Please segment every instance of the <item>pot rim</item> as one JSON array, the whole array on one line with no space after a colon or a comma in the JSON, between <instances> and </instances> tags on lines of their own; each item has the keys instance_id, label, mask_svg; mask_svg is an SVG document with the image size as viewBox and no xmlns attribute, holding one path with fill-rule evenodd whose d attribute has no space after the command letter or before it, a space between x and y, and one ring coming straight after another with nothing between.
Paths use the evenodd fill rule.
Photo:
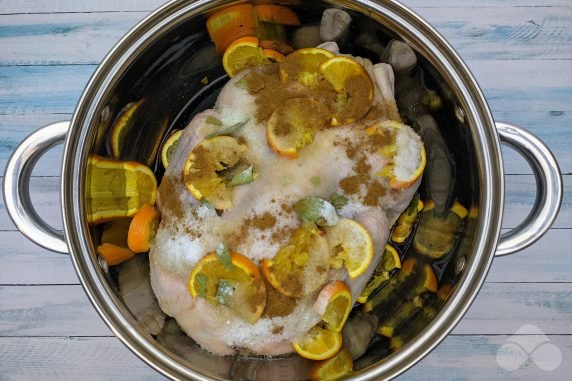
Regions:
<instances>
[{"instance_id":1,"label":"pot rim","mask_svg":"<svg viewBox=\"0 0 572 381\"><path fill-rule=\"evenodd\" d=\"M370 366L352 374L354 380L367 380L396 377L422 359L448 335L465 314L483 284L491 264L500 233L504 200L504 181L500 145L492 116L485 99L470 71L447 41L432 27L407 7L392 0L379 1L361 0L342 0L335 3L369 15L396 33L429 61L445 79L459 101L474 143L480 189L478 226L475 235L481 238L473 242L472 253L465 270L448 300L424 331L398 351ZM211 380L209 376L183 366L176 357L151 344L151 337L141 334L136 328L137 324L109 286L96 259L94 247L85 217L85 182L88 153L93 141L98 118L96 111L101 108L100 102L109 94L121 76L143 51L175 26L194 15L224 4L225 0L201 0L190 2L172 0L149 15L130 30L112 49L102 61L92 76L80 98L71 122L64 149L61 186L61 198L64 230L75 270L92 304L115 335L136 355L165 376L175 379L191 378L199 380Z\"/></svg>"}]
</instances>

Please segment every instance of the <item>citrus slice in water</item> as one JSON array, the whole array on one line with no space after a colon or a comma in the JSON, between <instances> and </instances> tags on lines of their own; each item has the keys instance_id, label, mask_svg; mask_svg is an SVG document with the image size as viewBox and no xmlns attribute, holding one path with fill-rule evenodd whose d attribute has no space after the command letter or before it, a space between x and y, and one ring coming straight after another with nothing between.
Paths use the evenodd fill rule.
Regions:
<instances>
[{"instance_id":1,"label":"citrus slice in water","mask_svg":"<svg viewBox=\"0 0 572 381\"><path fill-rule=\"evenodd\" d=\"M318 362L310 369L310 380L315 381L332 381L337 380L349 374L353 368L353 362L350 353L343 347L335 356L329 359Z\"/></svg>"},{"instance_id":2,"label":"citrus slice in water","mask_svg":"<svg viewBox=\"0 0 572 381\"><path fill-rule=\"evenodd\" d=\"M337 280L331 282L321 290L316 301L313 306L313 310L320 314L323 320L328 326L328 327L336 332L341 332L342 329L350 313L352 305L352 296L350 288L342 281Z\"/></svg>"},{"instance_id":3,"label":"citrus slice in water","mask_svg":"<svg viewBox=\"0 0 572 381\"><path fill-rule=\"evenodd\" d=\"M342 334L329 329L322 328L318 326L314 326L299 339L295 339L292 343L295 350L302 357L313 360L325 360L332 357L340 350L342 343Z\"/></svg>"},{"instance_id":4,"label":"citrus slice in water","mask_svg":"<svg viewBox=\"0 0 572 381\"><path fill-rule=\"evenodd\" d=\"M179 130L173 133L164 143L161 152L161 159L164 169L168 167L171 157L178 143L183 131Z\"/></svg>"},{"instance_id":5,"label":"citrus slice in water","mask_svg":"<svg viewBox=\"0 0 572 381\"><path fill-rule=\"evenodd\" d=\"M144 165L136 162L128 161L119 161L102 157L97 155L91 155L88 160L86 191L86 198L87 218L89 223L99 223L122 217L131 217L146 203L154 205L157 191L157 181L152 171Z\"/></svg>"}]
</instances>

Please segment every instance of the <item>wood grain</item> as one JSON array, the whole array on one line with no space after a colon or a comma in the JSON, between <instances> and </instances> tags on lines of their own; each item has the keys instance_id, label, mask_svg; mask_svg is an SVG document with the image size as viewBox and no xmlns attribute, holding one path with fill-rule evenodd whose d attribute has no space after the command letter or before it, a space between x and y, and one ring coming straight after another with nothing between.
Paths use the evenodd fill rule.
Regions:
<instances>
[{"instance_id":1,"label":"wood grain","mask_svg":"<svg viewBox=\"0 0 572 381\"><path fill-rule=\"evenodd\" d=\"M19 231L0 231L0 284L4 285L55 284L79 284L79 281L73 268L70 257L68 255L51 252L38 246L24 237Z\"/></svg>"},{"instance_id":2,"label":"wood grain","mask_svg":"<svg viewBox=\"0 0 572 381\"><path fill-rule=\"evenodd\" d=\"M476 18L464 8L452 8L445 12L438 8L419 8L419 13L435 27L451 44L465 60L485 60L496 59L511 60L534 59L572 59L572 31L568 27L572 21L572 8L536 7L507 8L484 8L479 11L481 17ZM5 52L0 58L0 65L98 64L115 43L134 25L146 16L149 12L126 12L106 13L96 12L90 13L32 14L18 15L0 15L0 51Z\"/></svg>"},{"instance_id":3,"label":"wood grain","mask_svg":"<svg viewBox=\"0 0 572 381\"><path fill-rule=\"evenodd\" d=\"M5 380L28 379L56 380L69 379L94 380L110 379L117 380L165 380L162 376L139 359L126 348L115 337L70 337L36 338L0 338L0 377ZM513 372L508 372L499 367L496 361L496 354L500 347L509 341L538 340L544 337L501 335L456 336L451 334L438 347L417 365L401 376L398 380L517 380L528 379L532 380L547 379L557 381L569 380L568 376L572 370L572 363L565 360L572 357L572 336L548 336L550 342L557 346L564 360L556 371L548 372L541 370L533 363L529 362L524 367Z\"/></svg>"},{"instance_id":4,"label":"wood grain","mask_svg":"<svg viewBox=\"0 0 572 381\"><path fill-rule=\"evenodd\" d=\"M121 1L107 0L88 1L60 0L54 2L45 0L0 0L0 14L45 13L51 13L70 12L74 13L87 12L126 12L141 11L150 12L167 2L163 0L125 0ZM538 0L511 0L509 4L506 0L476 0L469 2L461 2L457 0L403 0L402 3L414 9L431 8L467 8L498 7L503 8L509 5L516 7L523 7L525 6L536 7L540 6ZM569 0L549 0L541 3L543 7L570 7Z\"/></svg>"},{"instance_id":5,"label":"wood grain","mask_svg":"<svg viewBox=\"0 0 572 381\"><path fill-rule=\"evenodd\" d=\"M420 363L402 376L400 380L569 380L572 367L572 327L572 129L572 3L568 0L472 0L404 0L403 2L429 21L457 50L479 82L496 119L516 123L538 135L556 155L564 176L565 196L561 212L553 228L537 243L515 255L495 259L485 284L468 313L450 336ZM7 216L2 199L0 203L0 380L67 380L71 379L160 380L164 378L130 352L107 328L88 301L74 271L69 257L52 253L36 246L17 232ZM26 135L45 124L70 118L80 93L103 56L132 25L162 4L165 0L0 0L0 169L4 167L11 152ZM533 324L540 328L559 349L564 360L558 369L546 373L531 360L513 373L499 367L496 358L498 349L509 341L542 339L542 336L511 336L522 324ZM535 183L527 164L515 153L503 148L506 179L505 229L516 226L528 212L534 198ZM40 213L52 225L61 227L59 199L61 147L48 152L37 165L31 185L33 198Z\"/></svg>"}]
</instances>

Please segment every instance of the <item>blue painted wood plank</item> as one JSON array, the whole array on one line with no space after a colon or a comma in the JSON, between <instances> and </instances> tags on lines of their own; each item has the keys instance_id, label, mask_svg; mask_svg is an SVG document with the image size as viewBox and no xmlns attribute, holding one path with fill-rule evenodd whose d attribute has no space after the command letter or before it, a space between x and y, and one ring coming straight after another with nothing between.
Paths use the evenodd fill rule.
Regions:
<instances>
[{"instance_id":1,"label":"blue painted wood plank","mask_svg":"<svg viewBox=\"0 0 572 381\"><path fill-rule=\"evenodd\" d=\"M572 28L572 8L536 7L484 8L474 12L469 12L466 7L448 9L445 13L441 7L434 8L419 8L418 13L435 27L451 44L465 60L514 59L570 59L572 55Z\"/></svg>"},{"instance_id":2,"label":"blue painted wood plank","mask_svg":"<svg viewBox=\"0 0 572 381\"><path fill-rule=\"evenodd\" d=\"M145 11L150 12L168 1L162 0L125 0L121 1L107 0L86 0L82 1L68 0L49 1L45 0L0 0L0 14L71 12L75 13L80 12L96 12L100 11L107 12L138 11ZM507 5L518 7L529 6L536 7L540 6L565 7L571 6L569 0L556 0L544 1L540 4L538 0L512 0L508 2L505 0L475 0L471 1L447 0L402 0L401 2L414 9L431 8L458 8L507 7Z\"/></svg>"},{"instance_id":3,"label":"blue painted wood plank","mask_svg":"<svg viewBox=\"0 0 572 381\"><path fill-rule=\"evenodd\" d=\"M41 14L0 16L0 49L3 53L0 57L0 65L44 65L67 64L98 64L107 53L128 30L147 15L147 12L118 12L120 13Z\"/></svg>"},{"instance_id":4,"label":"blue painted wood plank","mask_svg":"<svg viewBox=\"0 0 572 381\"><path fill-rule=\"evenodd\" d=\"M534 336L513 335L491 336L484 335L468 336L459 336L451 335L423 360L401 376L399 380L541 380L568 381L572 368L572 362L566 360L572 357L572 336L549 336L545 338L540 335ZM6 380L23 379L61 380L66 379L97 380L107 379L120 380L167 380L128 350L116 337L89 337L19 338L0 338L0 358L4 359L0 364L0 370ZM556 346L563 361L554 371L541 370L531 359L519 368L511 372L501 368L497 362L497 354L500 348L508 342L531 342L545 339Z\"/></svg>"},{"instance_id":5,"label":"blue painted wood plank","mask_svg":"<svg viewBox=\"0 0 572 381\"><path fill-rule=\"evenodd\" d=\"M69 255L54 253L40 247L26 238L19 231L0 231L0 284L5 285L28 285L33 284L37 285L46 284L80 284L73 267Z\"/></svg>"},{"instance_id":6,"label":"blue painted wood plank","mask_svg":"<svg viewBox=\"0 0 572 381\"><path fill-rule=\"evenodd\" d=\"M0 67L0 114L61 113L72 113L83 89L96 67L95 65L64 65L62 66L34 66Z\"/></svg>"},{"instance_id":7,"label":"blue painted wood plank","mask_svg":"<svg viewBox=\"0 0 572 381\"><path fill-rule=\"evenodd\" d=\"M419 13L444 35L465 60L518 59L572 59L572 8L537 7L507 8L482 9L478 13L466 12L465 8L453 8L445 12L437 8L421 8ZM0 58L0 65L84 64L88 63L97 64L130 27L147 15L147 12L132 12L100 13L84 13L0 15L0 51L5 52Z\"/></svg>"}]
</instances>

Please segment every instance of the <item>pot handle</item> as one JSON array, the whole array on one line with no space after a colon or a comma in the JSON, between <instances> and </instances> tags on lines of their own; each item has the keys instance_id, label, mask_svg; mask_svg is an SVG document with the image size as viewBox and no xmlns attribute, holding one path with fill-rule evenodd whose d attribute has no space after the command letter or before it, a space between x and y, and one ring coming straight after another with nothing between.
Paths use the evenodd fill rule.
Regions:
<instances>
[{"instance_id":1,"label":"pot handle","mask_svg":"<svg viewBox=\"0 0 572 381\"><path fill-rule=\"evenodd\" d=\"M39 158L49 149L64 142L70 123L66 121L51 124L41 128L24 139L13 153L8 161L5 171L3 189L5 206L8 213L13 222L23 235L40 246L52 251L60 253L69 253L63 232L56 229L49 225L38 215L31 201L29 188L32 171Z\"/></svg>"},{"instance_id":2,"label":"pot handle","mask_svg":"<svg viewBox=\"0 0 572 381\"><path fill-rule=\"evenodd\" d=\"M532 209L524 220L515 228L501 235L495 255L502 256L515 253L531 245L543 236L553 223L559 211L563 194L562 179L557 161L546 145L537 137L521 127L506 122L497 122L496 126L501 142L514 149L525 158L531 167L536 180L536 197Z\"/></svg>"}]
</instances>

